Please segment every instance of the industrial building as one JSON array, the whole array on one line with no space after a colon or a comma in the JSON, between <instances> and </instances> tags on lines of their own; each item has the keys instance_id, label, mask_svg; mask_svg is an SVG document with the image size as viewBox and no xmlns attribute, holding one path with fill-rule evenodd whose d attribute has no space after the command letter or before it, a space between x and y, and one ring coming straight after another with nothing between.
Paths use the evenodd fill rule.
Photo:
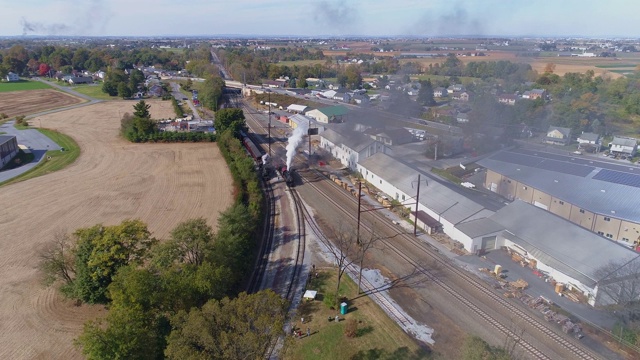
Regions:
<instances>
[{"instance_id":1,"label":"industrial building","mask_svg":"<svg viewBox=\"0 0 640 360\"><path fill-rule=\"evenodd\" d=\"M308 111L304 114L307 116L313 118L317 121L323 123L340 123L345 121L345 117L349 111L346 107L338 105L339 106L333 106L316 109Z\"/></svg>"},{"instance_id":2,"label":"industrial building","mask_svg":"<svg viewBox=\"0 0 640 360\"><path fill-rule=\"evenodd\" d=\"M625 246L597 235L562 218L523 201L517 200L488 217L460 224L456 227L458 232L456 239L464 244L465 248L491 250L504 247L517 254L528 262L533 262L536 268L571 289L577 290L586 296L589 304L596 306L624 302L637 298L639 294L624 294L617 290L622 286L633 285L628 282L640 282L637 275L630 277L638 268L639 254Z\"/></svg>"},{"instance_id":3,"label":"industrial building","mask_svg":"<svg viewBox=\"0 0 640 360\"><path fill-rule=\"evenodd\" d=\"M377 153L357 163L357 170L368 183L414 211L420 174L420 188L418 209L419 223L427 232L442 231L454 240L462 244L467 251L474 253L504 248L508 249L534 265L537 270L564 284L568 288L582 293L592 306L625 302L640 297L640 279L634 271L640 272L640 255L628 247L578 226L563 218L524 201L517 200L507 205L490 202L476 191L464 189L417 170L384 153Z\"/></svg>"},{"instance_id":4,"label":"industrial building","mask_svg":"<svg viewBox=\"0 0 640 360\"><path fill-rule=\"evenodd\" d=\"M511 200L519 199L551 212L593 232L613 240L622 241L629 246L637 245L640 235L640 168L632 165L621 165L578 156L568 156L520 149L501 151L487 158L481 160L477 163L487 169L484 184L486 188Z\"/></svg>"},{"instance_id":5,"label":"industrial building","mask_svg":"<svg viewBox=\"0 0 640 360\"><path fill-rule=\"evenodd\" d=\"M11 161L12 158L18 154L19 148L17 142L16 136L4 135L0 135L0 168L2 168Z\"/></svg>"},{"instance_id":6,"label":"industrial building","mask_svg":"<svg viewBox=\"0 0 640 360\"><path fill-rule=\"evenodd\" d=\"M320 134L320 147L330 153L333 157L337 159L346 167L352 170L356 170L359 162L377 153L383 153L389 150L381 143L359 132L352 131L341 131L340 133L334 129L328 129Z\"/></svg>"}]
</instances>

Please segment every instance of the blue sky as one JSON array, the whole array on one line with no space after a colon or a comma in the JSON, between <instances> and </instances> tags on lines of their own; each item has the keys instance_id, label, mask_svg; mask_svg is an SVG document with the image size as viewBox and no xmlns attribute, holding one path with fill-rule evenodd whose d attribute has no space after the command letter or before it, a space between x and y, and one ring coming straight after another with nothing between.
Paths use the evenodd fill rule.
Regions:
<instances>
[{"instance_id":1,"label":"blue sky","mask_svg":"<svg viewBox=\"0 0 640 360\"><path fill-rule=\"evenodd\" d=\"M640 37L640 28L635 20L640 12L640 2L627 0L379 0L136 0L0 0L0 37L27 34L41 35L140 36L241 34L274 35L373 35L377 36L394 35L440 36L453 35L505 35L524 36L528 35L559 36L571 35Z\"/></svg>"}]
</instances>

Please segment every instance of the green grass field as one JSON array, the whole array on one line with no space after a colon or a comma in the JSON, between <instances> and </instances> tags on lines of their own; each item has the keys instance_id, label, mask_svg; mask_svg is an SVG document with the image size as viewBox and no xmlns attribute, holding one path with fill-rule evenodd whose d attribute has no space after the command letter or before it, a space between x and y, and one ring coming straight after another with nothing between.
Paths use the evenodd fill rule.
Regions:
<instances>
[{"instance_id":1,"label":"green grass field","mask_svg":"<svg viewBox=\"0 0 640 360\"><path fill-rule=\"evenodd\" d=\"M72 86L71 89L85 95L101 100L119 100L119 97L114 97L110 96L102 91L102 84L96 85L82 85Z\"/></svg>"},{"instance_id":2,"label":"green grass field","mask_svg":"<svg viewBox=\"0 0 640 360\"><path fill-rule=\"evenodd\" d=\"M60 170L71 164L77 159L80 154L80 149L77 143L70 137L57 131L46 129L37 129L42 133L55 142L64 149L64 151L56 150L48 151L45 156L46 158L38 165L32 169L14 178L1 183L0 186L11 184L48 174L49 173Z\"/></svg>"},{"instance_id":3,"label":"green grass field","mask_svg":"<svg viewBox=\"0 0 640 360\"><path fill-rule=\"evenodd\" d=\"M326 304L321 300L326 294L335 292L336 270L332 268L319 271L319 277L312 279L309 289L318 290L318 299L310 302L306 301L301 304L298 310L298 317L305 317L305 323L301 324L298 318L294 325L304 333L303 338L295 338L289 333L285 341L285 348L280 358L287 360L302 359L322 360L349 359L430 359L429 355L370 299L366 296L352 298L356 291L356 284L346 276L342 280L340 288L340 295L348 298L349 310L346 315L340 315L341 322L328 321L329 317L334 318L337 312L328 308ZM344 334L345 326L349 319L355 319L358 323L358 329L355 337L349 338ZM310 328L311 336L306 337L306 329Z\"/></svg>"},{"instance_id":4,"label":"green grass field","mask_svg":"<svg viewBox=\"0 0 640 360\"><path fill-rule=\"evenodd\" d=\"M324 64L326 60L299 60L295 61L282 61L277 63L277 65L282 66L286 65L287 66L293 66L295 65L300 66L304 65L308 66L312 66L316 64Z\"/></svg>"},{"instance_id":5,"label":"green grass field","mask_svg":"<svg viewBox=\"0 0 640 360\"><path fill-rule=\"evenodd\" d=\"M16 82L0 82L0 92L21 91L26 90L47 89L52 88L48 85L39 81L30 81L23 80Z\"/></svg>"},{"instance_id":6,"label":"green grass field","mask_svg":"<svg viewBox=\"0 0 640 360\"><path fill-rule=\"evenodd\" d=\"M639 64L607 64L603 65L594 65L598 68L607 68L605 69L612 68L634 68Z\"/></svg>"}]
</instances>

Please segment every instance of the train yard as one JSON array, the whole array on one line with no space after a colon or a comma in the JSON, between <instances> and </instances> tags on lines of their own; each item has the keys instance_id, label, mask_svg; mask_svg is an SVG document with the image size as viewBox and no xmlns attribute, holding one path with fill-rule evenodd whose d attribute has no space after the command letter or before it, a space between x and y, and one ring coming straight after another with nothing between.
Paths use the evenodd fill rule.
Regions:
<instances>
[{"instance_id":1,"label":"train yard","mask_svg":"<svg viewBox=\"0 0 640 360\"><path fill-rule=\"evenodd\" d=\"M413 237L390 222L380 211L366 213L366 220L377 225L375 231L385 233L384 256L411 266L416 270L445 297L456 303L459 311L473 315L478 326L486 328L529 358L542 359L566 358L585 359L599 359L600 357L584 347L579 341L565 335L513 299L506 299L482 281L459 267L429 244ZM341 219L353 223L357 221L357 199L332 181L328 181L328 176L315 169L293 171L274 164L280 164L280 158L270 158L271 164L260 164L262 172L269 174L269 166L277 171L264 179L270 212L268 224L264 226L267 234L252 287L256 289L270 287L286 297L294 307L300 296L305 277L304 252L307 236L305 232L307 228L321 241L331 246L320 228L303 203L300 197L313 198L315 203L320 200L332 207ZM251 112L245 109L248 125L253 130L255 143L265 143L265 127ZM374 231L365 221L361 227L362 231ZM271 147L285 147L281 144L272 143ZM396 321L403 322L402 316L397 316ZM270 264L280 264L275 268L270 268ZM514 318L519 326L514 327ZM299 184L300 190L293 186Z\"/></svg>"}]
</instances>

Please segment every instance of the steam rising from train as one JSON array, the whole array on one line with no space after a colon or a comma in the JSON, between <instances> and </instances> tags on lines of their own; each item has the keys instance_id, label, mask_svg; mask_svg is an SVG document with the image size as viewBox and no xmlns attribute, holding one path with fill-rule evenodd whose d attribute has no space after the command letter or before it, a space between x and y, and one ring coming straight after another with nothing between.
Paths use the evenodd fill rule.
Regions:
<instances>
[{"instance_id":1,"label":"steam rising from train","mask_svg":"<svg viewBox=\"0 0 640 360\"><path fill-rule=\"evenodd\" d=\"M308 124L305 122L300 122L296 128L291 136L289 137L287 146L286 147L286 165L287 169L290 169L294 157L296 153L296 149L303 139L304 135L306 135L308 131Z\"/></svg>"}]
</instances>

